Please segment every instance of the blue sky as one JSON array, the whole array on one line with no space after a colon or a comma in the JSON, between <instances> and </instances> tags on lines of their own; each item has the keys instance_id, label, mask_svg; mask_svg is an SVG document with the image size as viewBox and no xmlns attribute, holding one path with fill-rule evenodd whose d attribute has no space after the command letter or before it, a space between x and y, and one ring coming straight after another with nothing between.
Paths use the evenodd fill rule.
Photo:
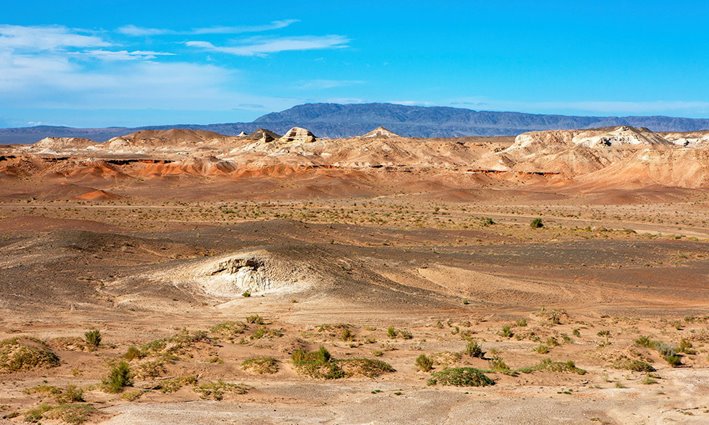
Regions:
<instances>
[{"instance_id":1,"label":"blue sky","mask_svg":"<svg viewBox=\"0 0 709 425\"><path fill-rule=\"evenodd\" d=\"M471 109L593 115L657 115L709 117L709 0L525 1L287 1L74 1L4 0L0 17L0 128L41 124L83 126L136 125L248 121L262 114L306 102L384 102L465 107Z\"/></svg>"}]
</instances>

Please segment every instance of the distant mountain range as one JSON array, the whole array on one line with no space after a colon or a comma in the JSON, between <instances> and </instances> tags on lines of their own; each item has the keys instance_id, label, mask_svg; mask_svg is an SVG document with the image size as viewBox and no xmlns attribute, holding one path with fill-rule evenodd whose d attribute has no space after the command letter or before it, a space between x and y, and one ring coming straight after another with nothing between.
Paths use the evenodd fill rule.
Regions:
<instances>
[{"instance_id":1,"label":"distant mountain range","mask_svg":"<svg viewBox=\"0 0 709 425\"><path fill-rule=\"evenodd\" d=\"M438 137L515 135L532 130L596 128L623 125L648 128L654 131L693 131L709 129L709 119L696 119L659 116L594 117L534 114L511 112L476 111L462 108L409 106L383 103L345 104L315 103L301 105L279 112L269 113L249 123L232 123L201 125L185 124L141 127L137 128L114 127L106 128L77 128L50 126L0 129L0 143L31 143L48 136L59 137L81 137L101 141L139 130L152 129L181 128L212 131L228 135L236 135L243 131L248 133L262 127L282 134L293 126L306 127L319 137L348 137L362 134L379 126L383 126L403 136L416 137Z\"/></svg>"}]
</instances>

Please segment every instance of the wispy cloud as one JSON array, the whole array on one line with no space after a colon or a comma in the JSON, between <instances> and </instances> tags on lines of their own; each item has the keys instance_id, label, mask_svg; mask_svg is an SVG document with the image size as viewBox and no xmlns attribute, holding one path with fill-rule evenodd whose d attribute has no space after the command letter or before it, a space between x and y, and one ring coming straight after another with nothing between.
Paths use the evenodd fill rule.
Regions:
<instances>
[{"instance_id":1,"label":"wispy cloud","mask_svg":"<svg viewBox=\"0 0 709 425\"><path fill-rule=\"evenodd\" d=\"M287 19L285 20L276 20L267 24L247 26L223 26L205 27L188 30L174 30L170 29L141 27L134 25L126 25L118 28L118 32L125 35L138 37L168 35L198 35L221 34L231 34L254 33L270 31L285 28L300 21L296 19Z\"/></svg>"},{"instance_id":2,"label":"wispy cloud","mask_svg":"<svg viewBox=\"0 0 709 425\"><path fill-rule=\"evenodd\" d=\"M88 50L80 53L80 55L94 58L105 61L121 61L144 60L151 60L161 56L174 56L175 54L170 52L148 51L137 50L135 51L120 50L118 51L98 49L99 50Z\"/></svg>"},{"instance_id":3,"label":"wispy cloud","mask_svg":"<svg viewBox=\"0 0 709 425\"><path fill-rule=\"evenodd\" d=\"M32 26L0 25L0 49L26 50L39 51L46 51L69 48L105 47L110 46L110 43L96 36L82 33L78 30L73 30L63 26Z\"/></svg>"},{"instance_id":4,"label":"wispy cloud","mask_svg":"<svg viewBox=\"0 0 709 425\"><path fill-rule=\"evenodd\" d=\"M228 46L218 46L206 41L189 41L185 43L187 46L201 49L207 51L227 54L239 56L265 56L269 54L287 51L301 51L327 49L336 49L348 47L349 38L339 35L327 35L325 36L312 36L286 37L262 39L252 39L250 43L245 43L240 45Z\"/></svg>"}]
</instances>

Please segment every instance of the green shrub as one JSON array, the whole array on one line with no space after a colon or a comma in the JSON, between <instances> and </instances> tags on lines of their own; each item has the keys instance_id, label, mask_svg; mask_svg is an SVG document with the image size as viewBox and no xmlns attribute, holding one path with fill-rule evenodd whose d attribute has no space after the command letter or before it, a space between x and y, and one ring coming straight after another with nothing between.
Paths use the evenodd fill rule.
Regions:
<instances>
[{"instance_id":1,"label":"green shrub","mask_svg":"<svg viewBox=\"0 0 709 425\"><path fill-rule=\"evenodd\" d=\"M84 335L87 344L92 350L97 349L100 345L102 338L100 331L96 329L87 331Z\"/></svg>"},{"instance_id":2,"label":"green shrub","mask_svg":"<svg viewBox=\"0 0 709 425\"><path fill-rule=\"evenodd\" d=\"M393 338L392 339L397 337L397 333L396 329L392 326L389 326L387 329L387 334L389 338Z\"/></svg>"},{"instance_id":3,"label":"green shrub","mask_svg":"<svg viewBox=\"0 0 709 425\"><path fill-rule=\"evenodd\" d=\"M335 379L343 378L345 374L344 372L326 349L321 346L318 351L307 352L301 348L294 351L291 357L294 365L301 373L314 378Z\"/></svg>"},{"instance_id":4,"label":"green shrub","mask_svg":"<svg viewBox=\"0 0 709 425\"><path fill-rule=\"evenodd\" d=\"M544 227L544 224L541 218L536 218L531 221L530 226L531 228L536 229Z\"/></svg>"},{"instance_id":5,"label":"green shrub","mask_svg":"<svg viewBox=\"0 0 709 425\"><path fill-rule=\"evenodd\" d=\"M428 372L432 370L433 368L433 363L432 359L424 354L421 354L416 358L415 363L417 367L417 369L424 372Z\"/></svg>"},{"instance_id":6,"label":"green shrub","mask_svg":"<svg viewBox=\"0 0 709 425\"><path fill-rule=\"evenodd\" d=\"M474 341L469 341L466 346L465 350L465 354L466 354L471 357L476 358L484 358L485 353L482 348L482 347L478 342Z\"/></svg>"},{"instance_id":7,"label":"green shrub","mask_svg":"<svg viewBox=\"0 0 709 425\"><path fill-rule=\"evenodd\" d=\"M434 372L428 382L431 385L442 384L440 385L459 386L471 386L476 387L494 385L494 381L488 377L481 371L477 369L469 367L462 367L460 368L447 368L438 372Z\"/></svg>"},{"instance_id":8,"label":"green shrub","mask_svg":"<svg viewBox=\"0 0 709 425\"><path fill-rule=\"evenodd\" d=\"M112 367L107 377L103 381L103 385L106 392L114 393L118 393L122 391L124 387L132 386L132 376L129 365L126 361L121 361Z\"/></svg>"},{"instance_id":9,"label":"green shrub","mask_svg":"<svg viewBox=\"0 0 709 425\"><path fill-rule=\"evenodd\" d=\"M512 327L508 325L504 325L506 326L503 326L501 331L500 332L500 336L506 337L509 338L513 336L514 334L511 328Z\"/></svg>"}]
</instances>

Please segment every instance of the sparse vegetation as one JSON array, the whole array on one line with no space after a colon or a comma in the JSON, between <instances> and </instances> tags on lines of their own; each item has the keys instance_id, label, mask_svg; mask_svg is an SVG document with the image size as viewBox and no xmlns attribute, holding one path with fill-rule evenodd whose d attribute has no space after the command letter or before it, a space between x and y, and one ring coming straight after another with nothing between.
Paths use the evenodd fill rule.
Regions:
<instances>
[{"instance_id":1,"label":"sparse vegetation","mask_svg":"<svg viewBox=\"0 0 709 425\"><path fill-rule=\"evenodd\" d=\"M241 384L228 383L221 380L209 382L199 384L194 387L195 391L200 394L201 398L219 401L223 400L225 394L246 394L251 387Z\"/></svg>"},{"instance_id":2,"label":"sparse vegetation","mask_svg":"<svg viewBox=\"0 0 709 425\"><path fill-rule=\"evenodd\" d=\"M465 350L465 354L466 354L471 357L476 358L482 358L485 356L485 352L483 350L481 345L476 341L469 341L466 346Z\"/></svg>"},{"instance_id":3,"label":"sparse vegetation","mask_svg":"<svg viewBox=\"0 0 709 425\"><path fill-rule=\"evenodd\" d=\"M118 393L128 386L132 386L132 374L129 366L126 361L120 361L112 367L107 377L103 381L104 391L112 393Z\"/></svg>"},{"instance_id":4,"label":"sparse vegetation","mask_svg":"<svg viewBox=\"0 0 709 425\"><path fill-rule=\"evenodd\" d=\"M641 360L635 359L631 359L627 357L623 356L612 363L613 368L633 371L640 372L654 372L655 368L647 362Z\"/></svg>"},{"instance_id":5,"label":"sparse vegetation","mask_svg":"<svg viewBox=\"0 0 709 425\"><path fill-rule=\"evenodd\" d=\"M635 340L635 344L639 346L656 350L665 361L673 367L677 367L682 365L682 356L676 352L679 351L667 344L662 342L653 340L646 336L641 336Z\"/></svg>"},{"instance_id":6,"label":"sparse vegetation","mask_svg":"<svg viewBox=\"0 0 709 425\"><path fill-rule=\"evenodd\" d=\"M544 227L544 224L542 219L540 218L536 218L531 221L530 226L531 228L536 229Z\"/></svg>"},{"instance_id":7,"label":"sparse vegetation","mask_svg":"<svg viewBox=\"0 0 709 425\"><path fill-rule=\"evenodd\" d=\"M415 363L418 370L424 372L428 372L432 370L433 368L433 362L430 357L424 354L420 354L416 359Z\"/></svg>"},{"instance_id":8,"label":"sparse vegetation","mask_svg":"<svg viewBox=\"0 0 709 425\"><path fill-rule=\"evenodd\" d=\"M466 386L477 387L494 385L494 381L478 369L470 367L462 367L458 368L447 368L437 372L433 372L431 377L428 381L429 385L436 385L436 384L452 386Z\"/></svg>"},{"instance_id":9,"label":"sparse vegetation","mask_svg":"<svg viewBox=\"0 0 709 425\"><path fill-rule=\"evenodd\" d=\"M352 359L345 359L335 360L342 369L346 376L364 376L370 378L375 378L387 373L395 372L395 370L390 364L380 360L363 358L356 358Z\"/></svg>"},{"instance_id":10,"label":"sparse vegetation","mask_svg":"<svg viewBox=\"0 0 709 425\"><path fill-rule=\"evenodd\" d=\"M273 357L267 356L260 356L256 357L252 357L247 359L242 362L242 366L245 370L249 370L259 374L273 374L279 372L279 364L278 360Z\"/></svg>"},{"instance_id":11,"label":"sparse vegetation","mask_svg":"<svg viewBox=\"0 0 709 425\"><path fill-rule=\"evenodd\" d=\"M255 315L250 315L246 317L246 322L250 324L263 325L265 324L265 320L259 315L257 314L253 314Z\"/></svg>"},{"instance_id":12,"label":"sparse vegetation","mask_svg":"<svg viewBox=\"0 0 709 425\"><path fill-rule=\"evenodd\" d=\"M519 372L526 373L532 373L538 371L543 371L559 373L575 373L581 375L585 375L586 371L577 367L574 362L570 360L565 362L553 361L550 359L544 359L539 364L532 366L518 369Z\"/></svg>"},{"instance_id":13,"label":"sparse vegetation","mask_svg":"<svg viewBox=\"0 0 709 425\"><path fill-rule=\"evenodd\" d=\"M394 339L398 337L400 337L407 340L413 338L413 334L409 331L405 329L397 329L390 325L387 329L387 336L392 339Z\"/></svg>"},{"instance_id":14,"label":"sparse vegetation","mask_svg":"<svg viewBox=\"0 0 709 425\"><path fill-rule=\"evenodd\" d=\"M334 360L328 350L321 346L317 351L308 352L302 349L295 350L291 357L294 366L302 373L313 378L336 379L343 378L346 374Z\"/></svg>"},{"instance_id":15,"label":"sparse vegetation","mask_svg":"<svg viewBox=\"0 0 709 425\"><path fill-rule=\"evenodd\" d=\"M59 358L45 343L35 338L25 337L16 337L7 339L0 341L0 372L10 372L25 371L40 367L54 367L59 365Z\"/></svg>"},{"instance_id":16,"label":"sparse vegetation","mask_svg":"<svg viewBox=\"0 0 709 425\"><path fill-rule=\"evenodd\" d=\"M94 329L88 331L84 334L87 345L90 349L95 350L100 346L102 338L100 331L98 329Z\"/></svg>"},{"instance_id":17,"label":"sparse vegetation","mask_svg":"<svg viewBox=\"0 0 709 425\"><path fill-rule=\"evenodd\" d=\"M162 392L167 394L176 392L183 387L187 385L195 385L198 381L196 375L189 375L185 376L176 377L161 381L156 388Z\"/></svg>"},{"instance_id":18,"label":"sparse vegetation","mask_svg":"<svg viewBox=\"0 0 709 425\"><path fill-rule=\"evenodd\" d=\"M43 419L52 420L59 420L65 423L73 425L79 425L86 422L96 413L96 409L92 405L83 403L77 404L60 404L54 405L43 403L38 406L27 411L24 416L25 422L38 423Z\"/></svg>"}]
</instances>

